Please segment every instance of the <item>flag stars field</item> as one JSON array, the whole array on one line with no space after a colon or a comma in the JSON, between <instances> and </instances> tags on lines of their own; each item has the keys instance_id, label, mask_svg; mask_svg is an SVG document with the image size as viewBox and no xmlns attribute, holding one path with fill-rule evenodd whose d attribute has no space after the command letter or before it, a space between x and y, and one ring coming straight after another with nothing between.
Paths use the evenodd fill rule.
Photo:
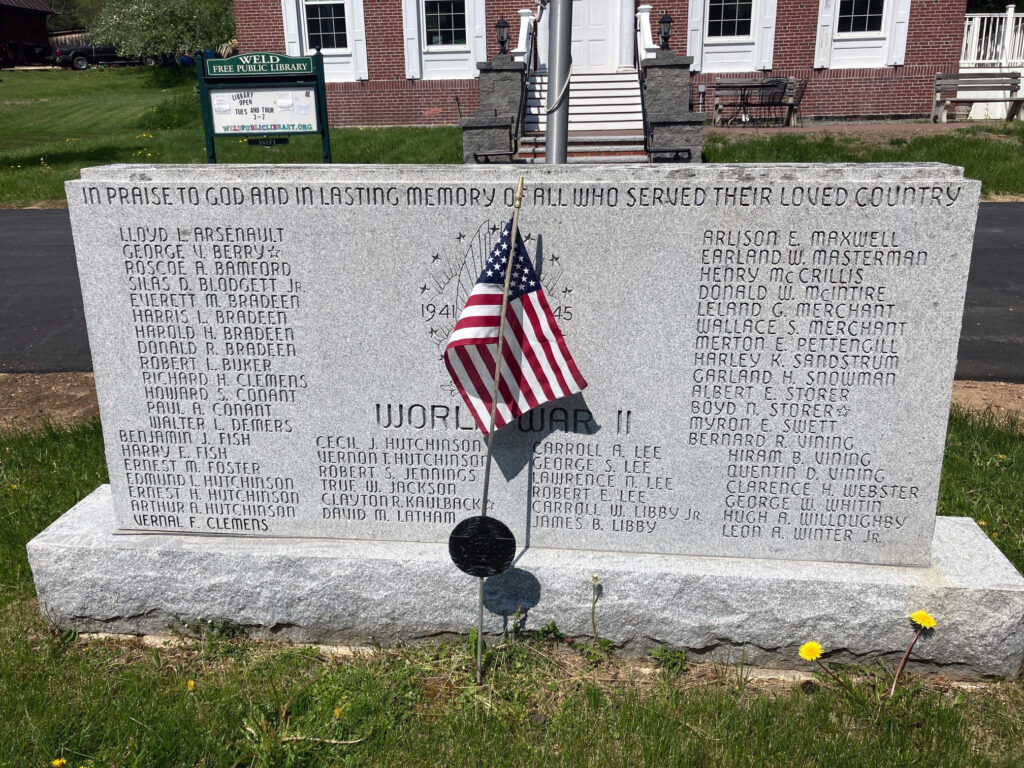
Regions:
<instances>
[{"instance_id":1,"label":"flag stars field","mask_svg":"<svg viewBox=\"0 0 1024 768\"><path fill-rule=\"evenodd\" d=\"M492 231L501 233L453 330L443 357L454 382L471 410L480 429L486 434L491 421L492 390L498 354L497 344L506 270L511 268L506 319L507 331L501 354L495 429L502 427L529 410L550 401L581 391L587 384L569 353L533 267L521 235L517 233L514 249L511 240L512 225L510 221L504 228L493 227Z\"/></svg>"}]
</instances>

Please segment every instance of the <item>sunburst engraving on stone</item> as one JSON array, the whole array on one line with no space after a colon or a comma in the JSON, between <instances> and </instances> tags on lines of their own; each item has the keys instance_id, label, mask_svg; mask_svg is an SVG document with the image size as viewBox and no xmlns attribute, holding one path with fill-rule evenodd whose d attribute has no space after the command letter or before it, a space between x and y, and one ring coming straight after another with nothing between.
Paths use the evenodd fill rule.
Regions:
<instances>
[{"instance_id":1,"label":"sunburst engraving on stone","mask_svg":"<svg viewBox=\"0 0 1024 768\"><path fill-rule=\"evenodd\" d=\"M435 245L426 253L427 273L418 279L416 291L420 301L421 316L426 326L426 336L442 355L451 333L466 302L471 293L493 247L500 237L505 222L486 220L469 234L460 231L439 247ZM573 312L571 289L563 285L565 272L558 255L541 253L538 259L537 249L540 239L536 234L523 232L523 235L549 304L564 336L569 337ZM457 394L455 388L449 381L440 387L451 395Z\"/></svg>"}]
</instances>

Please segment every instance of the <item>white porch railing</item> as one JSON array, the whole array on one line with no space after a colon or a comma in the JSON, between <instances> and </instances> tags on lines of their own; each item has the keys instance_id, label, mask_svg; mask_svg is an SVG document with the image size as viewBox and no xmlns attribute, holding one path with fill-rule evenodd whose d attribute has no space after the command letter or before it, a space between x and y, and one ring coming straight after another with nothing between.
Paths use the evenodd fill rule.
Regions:
<instances>
[{"instance_id":1,"label":"white porch railing","mask_svg":"<svg viewBox=\"0 0 1024 768\"><path fill-rule=\"evenodd\" d=\"M648 4L641 4L636 13L636 50L641 61L655 56L660 47L654 43L650 17L652 6Z\"/></svg>"},{"instance_id":2,"label":"white porch railing","mask_svg":"<svg viewBox=\"0 0 1024 768\"><path fill-rule=\"evenodd\" d=\"M976 67L1024 67L1024 13L1015 13L1015 5L1009 5L1004 13L966 14L963 41L960 64L961 68Z\"/></svg>"},{"instance_id":3,"label":"white porch railing","mask_svg":"<svg viewBox=\"0 0 1024 768\"><path fill-rule=\"evenodd\" d=\"M519 31L517 37L517 45L511 52L515 61L525 61L528 50L532 48L530 44L536 18L530 9L520 9L518 12L520 19Z\"/></svg>"}]
</instances>

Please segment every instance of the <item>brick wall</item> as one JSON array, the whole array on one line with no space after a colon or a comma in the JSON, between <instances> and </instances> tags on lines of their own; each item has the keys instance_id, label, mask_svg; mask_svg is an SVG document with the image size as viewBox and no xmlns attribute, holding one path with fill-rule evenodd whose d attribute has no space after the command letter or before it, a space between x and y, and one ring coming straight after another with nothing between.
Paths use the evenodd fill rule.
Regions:
<instances>
[{"instance_id":1,"label":"brick wall","mask_svg":"<svg viewBox=\"0 0 1024 768\"><path fill-rule=\"evenodd\" d=\"M472 115L479 105L479 91L478 80L405 80L403 64L402 79L380 80L327 84L328 108L330 124L334 126L368 126L454 124L458 119L456 98L463 117Z\"/></svg>"},{"instance_id":2,"label":"brick wall","mask_svg":"<svg viewBox=\"0 0 1024 768\"><path fill-rule=\"evenodd\" d=\"M912 0L904 66L863 69L813 69L818 4L813 0L778 0L773 67L770 72L731 73L727 75L705 73L695 76L693 98L698 84L706 85L705 110L711 111L714 77L793 77L809 80L801 108L804 118L903 117L927 115L931 110L934 76L937 72L958 71L966 0Z\"/></svg>"},{"instance_id":3,"label":"brick wall","mask_svg":"<svg viewBox=\"0 0 1024 768\"><path fill-rule=\"evenodd\" d=\"M773 70L769 72L729 73L728 77L794 77L810 80L801 110L806 118L845 118L859 116L902 116L927 114L930 110L932 81L937 71L957 71L966 0L912 0L905 66L870 69L813 69L818 2L814 0L778 0ZM409 80L405 78L404 45L401 0L363 0L369 81L328 84L328 100L331 125L416 125L454 123L457 119L456 98L463 116L471 115L479 105L478 80ZM234 0L240 51L285 51L280 0ZM519 22L518 9L534 5L515 0L488 0L486 22L488 59L498 51L493 28L502 15L510 25L510 48L516 45ZM670 48L681 54L686 50L688 0L667 0L652 4L652 26L656 43L658 18L667 11L674 19ZM693 78L694 97L698 83L706 85L705 110L710 111L715 73L703 73Z\"/></svg>"},{"instance_id":4,"label":"brick wall","mask_svg":"<svg viewBox=\"0 0 1024 768\"><path fill-rule=\"evenodd\" d=\"M364 9L368 73L368 81L327 84L329 123L338 126L420 125L456 123L460 109L463 116L472 115L479 105L479 87L477 79L441 80L410 80L405 77L404 40L401 0L364 0ZM240 52L266 51L285 52L280 0L233 0ZM519 27L519 8L531 5L515 0L491 0L487 5L487 58L498 52L495 31L496 22L503 16L510 25L510 49L516 46Z\"/></svg>"},{"instance_id":5,"label":"brick wall","mask_svg":"<svg viewBox=\"0 0 1024 768\"><path fill-rule=\"evenodd\" d=\"M267 51L281 53L285 53L285 42L280 0L233 0L233 7L236 24L236 34L239 52Z\"/></svg>"}]
</instances>

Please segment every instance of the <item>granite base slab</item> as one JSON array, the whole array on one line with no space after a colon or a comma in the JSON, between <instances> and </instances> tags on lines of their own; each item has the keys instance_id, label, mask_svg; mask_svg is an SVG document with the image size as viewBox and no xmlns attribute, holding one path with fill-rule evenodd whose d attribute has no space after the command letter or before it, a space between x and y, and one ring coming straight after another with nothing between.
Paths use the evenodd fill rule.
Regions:
<instances>
[{"instance_id":1,"label":"granite base slab","mask_svg":"<svg viewBox=\"0 0 1024 768\"><path fill-rule=\"evenodd\" d=\"M485 582L486 632L497 634L507 629L518 606L529 630L554 622L565 635L590 636L591 577L599 574L598 630L626 655L640 655L659 643L687 649L690 659L716 659L765 667L803 667L795 653L802 641L819 640L830 659L846 661L897 660L913 633L907 615L925 608L938 620L938 629L918 642L913 655L917 670L962 680L1016 675L1024 655L1024 579L970 518L937 518L930 567L901 567L832 563L528 549L519 555L512 570ZM116 534L109 486L101 486L27 544L42 614L57 627L87 632L150 634L209 619L234 623L255 637L338 644L417 642L466 634L475 623L476 583L452 566L445 545L424 543L210 537L169 534Z\"/></svg>"}]
</instances>

